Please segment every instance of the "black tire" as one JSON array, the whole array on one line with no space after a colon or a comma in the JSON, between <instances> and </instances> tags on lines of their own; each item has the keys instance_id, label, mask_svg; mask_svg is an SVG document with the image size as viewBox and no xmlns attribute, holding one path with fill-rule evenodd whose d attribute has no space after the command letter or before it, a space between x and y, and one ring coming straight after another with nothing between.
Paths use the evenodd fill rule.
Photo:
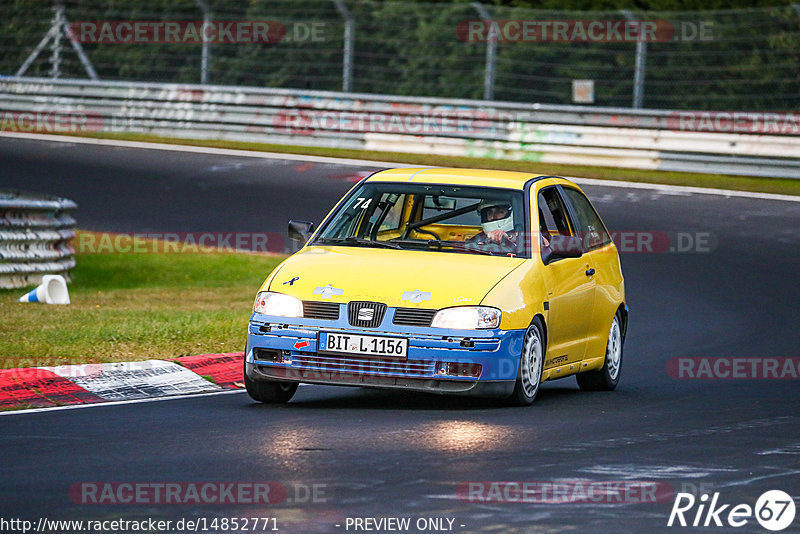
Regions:
<instances>
[{"instance_id":1,"label":"black tire","mask_svg":"<svg viewBox=\"0 0 800 534\"><path fill-rule=\"evenodd\" d=\"M275 381L256 381L249 378L245 369L244 378L245 386L248 394L253 400L264 403L275 404L287 403L292 398L296 391L299 384L295 382Z\"/></svg>"},{"instance_id":2,"label":"black tire","mask_svg":"<svg viewBox=\"0 0 800 534\"><path fill-rule=\"evenodd\" d=\"M582 390L593 391L611 391L616 388L620 378L623 353L624 338L622 335L622 320L621 313L618 311L613 318L609 333L607 344L604 364L602 368L598 370L584 372L576 375L578 385Z\"/></svg>"},{"instance_id":3,"label":"black tire","mask_svg":"<svg viewBox=\"0 0 800 534\"><path fill-rule=\"evenodd\" d=\"M524 334L523 347L518 368L518 374L514 390L508 400L514 406L528 406L532 404L540 388L545 351L542 322L536 317Z\"/></svg>"}]
</instances>

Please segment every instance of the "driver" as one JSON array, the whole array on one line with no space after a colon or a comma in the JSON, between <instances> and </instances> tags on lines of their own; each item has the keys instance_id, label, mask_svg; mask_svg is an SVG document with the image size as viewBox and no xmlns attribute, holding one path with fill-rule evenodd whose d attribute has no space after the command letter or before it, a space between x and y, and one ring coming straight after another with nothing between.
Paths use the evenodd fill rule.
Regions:
<instances>
[{"instance_id":1,"label":"driver","mask_svg":"<svg viewBox=\"0 0 800 534\"><path fill-rule=\"evenodd\" d=\"M502 245L508 248L515 249L517 245L517 241L519 232L514 230L512 207L508 201L502 200L483 200L478 207L478 211L481 216L481 221L482 231L467 241L476 244L489 244Z\"/></svg>"}]
</instances>

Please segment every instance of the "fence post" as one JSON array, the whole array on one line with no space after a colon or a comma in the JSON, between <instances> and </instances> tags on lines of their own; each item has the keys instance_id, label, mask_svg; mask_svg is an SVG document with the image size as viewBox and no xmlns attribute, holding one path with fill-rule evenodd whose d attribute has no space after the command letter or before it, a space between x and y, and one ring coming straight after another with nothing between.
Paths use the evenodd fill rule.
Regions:
<instances>
[{"instance_id":1,"label":"fence post","mask_svg":"<svg viewBox=\"0 0 800 534\"><path fill-rule=\"evenodd\" d=\"M642 108L643 104L645 80L646 56L646 42L642 39L639 33L636 44L635 70L634 75L633 102L632 107L636 109ZM638 20L629 10L621 10L627 21L634 22Z\"/></svg>"},{"instance_id":2,"label":"fence post","mask_svg":"<svg viewBox=\"0 0 800 534\"><path fill-rule=\"evenodd\" d=\"M62 38L62 32L61 30L64 26L64 6L60 0L55 0L53 7L54 14L53 23L53 27L58 29L53 35L51 43L51 62L50 77L56 79L60 77L61 58L62 46L61 42Z\"/></svg>"},{"instance_id":3,"label":"fence post","mask_svg":"<svg viewBox=\"0 0 800 534\"><path fill-rule=\"evenodd\" d=\"M71 30L69 21L64 13L62 17L63 26L63 30L67 35L73 48L78 56L88 75L93 80L98 80L98 77L91 62L85 53L78 39Z\"/></svg>"},{"instance_id":4,"label":"fence post","mask_svg":"<svg viewBox=\"0 0 800 534\"><path fill-rule=\"evenodd\" d=\"M51 26L51 27L41 41L37 45L31 54L26 59L15 74L15 77L20 77L24 75L29 67L42 51L50 40L60 29L55 26Z\"/></svg>"},{"instance_id":5,"label":"fence post","mask_svg":"<svg viewBox=\"0 0 800 534\"><path fill-rule=\"evenodd\" d=\"M343 71L342 92L352 92L352 79L354 46L355 21L343 0L332 0L337 10L345 21L344 30L343 59Z\"/></svg>"},{"instance_id":6,"label":"fence post","mask_svg":"<svg viewBox=\"0 0 800 534\"><path fill-rule=\"evenodd\" d=\"M210 42L206 38L207 32L207 28L211 23L212 13L206 0L195 0L196 5L203 11L202 44L201 55L201 84L205 85L209 83L210 71Z\"/></svg>"},{"instance_id":7,"label":"fence post","mask_svg":"<svg viewBox=\"0 0 800 534\"><path fill-rule=\"evenodd\" d=\"M496 39L487 39L484 79L484 85L483 100L494 100L495 67L497 41ZM489 22L492 20L489 11L479 2L473 2L471 5L478 13L482 20Z\"/></svg>"},{"instance_id":8,"label":"fence post","mask_svg":"<svg viewBox=\"0 0 800 534\"><path fill-rule=\"evenodd\" d=\"M89 77L93 80L98 80L98 77L89 59L86 55L78 39L72 32L61 1L54 3L54 8L56 11L53 24L46 34L16 72L15 77L20 77L24 75L27 70L43 50L47 43L53 40L50 47L54 49L53 57L51 57L51 75L56 78L60 76L60 71L61 43L60 45L61 31L66 34L73 48L77 54Z\"/></svg>"}]
</instances>

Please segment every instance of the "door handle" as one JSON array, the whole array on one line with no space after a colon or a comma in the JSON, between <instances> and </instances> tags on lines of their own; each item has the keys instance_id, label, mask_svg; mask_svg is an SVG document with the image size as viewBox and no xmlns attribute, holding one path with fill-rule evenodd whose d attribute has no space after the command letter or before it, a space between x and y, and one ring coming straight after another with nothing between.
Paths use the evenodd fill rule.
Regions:
<instances>
[{"instance_id":1,"label":"door handle","mask_svg":"<svg viewBox=\"0 0 800 534\"><path fill-rule=\"evenodd\" d=\"M591 276L595 274L595 269L593 268L591 268L585 271L586 276Z\"/></svg>"}]
</instances>

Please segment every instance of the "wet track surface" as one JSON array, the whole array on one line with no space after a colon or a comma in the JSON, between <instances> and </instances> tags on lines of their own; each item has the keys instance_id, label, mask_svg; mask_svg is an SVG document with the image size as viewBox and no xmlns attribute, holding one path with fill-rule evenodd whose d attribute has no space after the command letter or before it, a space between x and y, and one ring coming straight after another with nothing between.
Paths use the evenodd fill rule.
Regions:
<instances>
[{"instance_id":1,"label":"wet track surface","mask_svg":"<svg viewBox=\"0 0 800 534\"><path fill-rule=\"evenodd\" d=\"M532 408L508 408L489 401L359 389L304 386L286 407L253 404L244 392L221 395L0 417L0 449L2 453L1 517L87 519L273 516L283 532L346 532L346 517L363 517L453 518L452 532L659 532L663 531L766 532L752 517L743 528L666 528L675 491L720 493L720 503L753 505L764 490L781 489L800 501L800 378L779 380L672 379L666 368L675 357L800 357L798 266L800 262L800 203L607 187L584 187L612 231L665 233L680 247L678 232L709 242L688 252L624 253L622 259L631 318L619 389L611 393L581 392L572 378L545 384ZM232 231L284 232L288 217L318 221L367 167L0 139L0 188L17 187L65 196L79 203L78 222L83 229L133 232ZM74 502L68 491L74 483L89 482L280 482L289 489L288 499L275 505L86 505ZM567 479L589 481L652 481L668 485L670 493L658 502L558 504L470 502L460 490L467 481L561 482ZM304 502L302 489L317 483L324 494L314 502ZM799 531L800 517L786 532Z\"/></svg>"}]
</instances>

